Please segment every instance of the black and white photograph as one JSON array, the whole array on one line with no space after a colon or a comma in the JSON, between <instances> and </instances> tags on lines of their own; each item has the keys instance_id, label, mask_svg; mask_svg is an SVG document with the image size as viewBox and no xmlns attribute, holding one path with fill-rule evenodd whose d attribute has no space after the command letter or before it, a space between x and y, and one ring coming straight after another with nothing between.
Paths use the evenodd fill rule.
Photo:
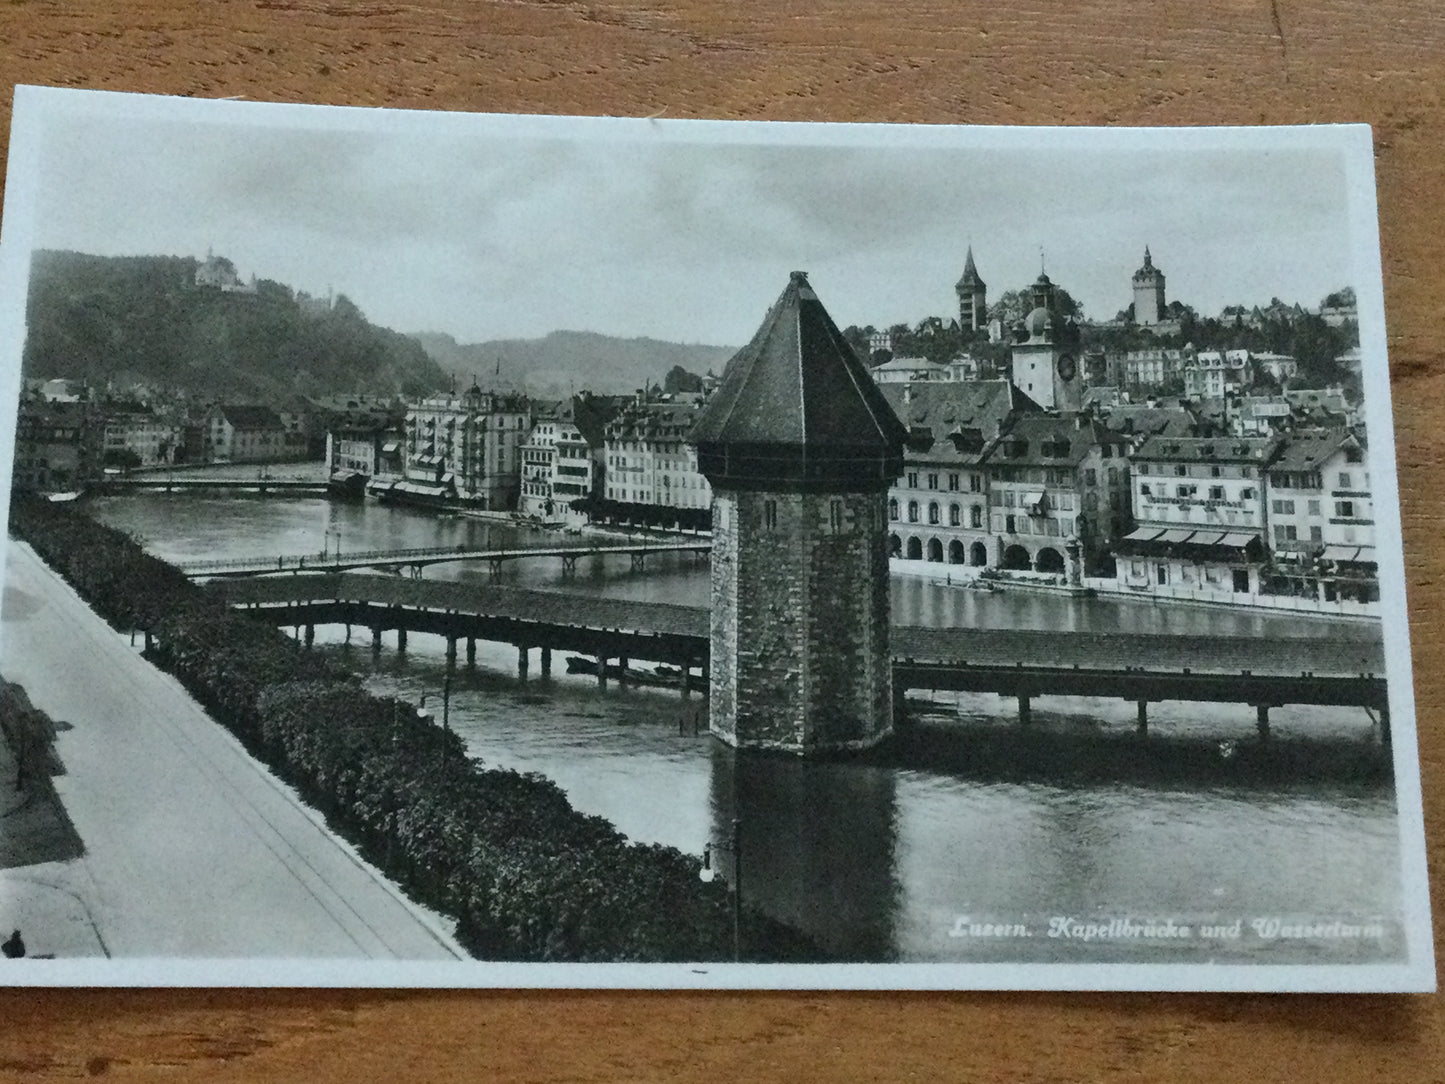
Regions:
<instances>
[{"instance_id":1,"label":"black and white photograph","mask_svg":"<svg viewBox=\"0 0 1445 1084\"><path fill-rule=\"evenodd\" d=\"M1371 137L1367 126L1187 129L991 128L509 116L247 103L24 87L16 91L0 248L0 448L13 439L0 625L0 984L17 985L253 985L1280 990L1435 989Z\"/></svg>"}]
</instances>

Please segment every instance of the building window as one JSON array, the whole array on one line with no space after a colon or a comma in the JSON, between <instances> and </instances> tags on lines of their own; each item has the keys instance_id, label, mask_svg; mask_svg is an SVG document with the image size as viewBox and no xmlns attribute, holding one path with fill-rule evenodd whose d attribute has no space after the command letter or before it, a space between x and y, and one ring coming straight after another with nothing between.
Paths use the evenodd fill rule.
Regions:
<instances>
[{"instance_id":1,"label":"building window","mask_svg":"<svg viewBox=\"0 0 1445 1084\"><path fill-rule=\"evenodd\" d=\"M1220 500L1224 499L1225 495L1224 487L1220 486L1211 486L1209 489L1209 498L1212 500Z\"/></svg>"},{"instance_id":2,"label":"building window","mask_svg":"<svg viewBox=\"0 0 1445 1084\"><path fill-rule=\"evenodd\" d=\"M937 490L939 483L939 475L936 473L929 473L927 477L927 482L929 490Z\"/></svg>"},{"instance_id":3,"label":"building window","mask_svg":"<svg viewBox=\"0 0 1445 1084\"><path fill-rule=\"evenodd\" d=\"M928 523L931 525L937 525L940 521L940 510L939 505L935 502L930 502L928 506Z\"/></svg>"},{"instance_id":4,"label":"building window","mask_svg":"<svg viewBox=\"0 0 1445 1084\"><path fill-rule=\"evenodd\" d=\"M1322 528L1318 525L1309 527L1309 533L1310 541L1316 543L1322 542Z\"/></svg>"},{"instance_id":5,"label":"building window","mask_svg":"<svg viewBox=\"0 0 1445 1084\"><path fill-rule=\"evenodd\" d=\"M1240 490L1240 500L1252 500L1256 496L1254 488L1250 487L1246 487Z\"/></svg>"},{"instance_id":6,"label":"building window","mask_svg":"<svg viewBox=\"0 0 1445 1084\"><path fill-rule=\"evenodd\" d=\"M970 474L969 479L971 492L982 492L982 479L980 475L976 474Z\"/></svg>"},{"instance_id":7,"label":"building window","mask_svg":"<svg viewBox=\"0 0 1445 1084\"><path fill-rule=\"evenodd\" d=\"M1152 495L1151 485L1147 483L1140 484L1140 490L1141 496L1147 497Z\"/></svg>"},{"instance_id":8,"label":"building window","mask_svg":"<svg viewBox=\"0 0 1445 1084\"><path fill-rule=\"evenodd\" d=\"M777 504L775 500L769 499L764 501L763 516L764 529L770 531L776 530L777 524Z\"/></svg>"},{"instance_id":9,"label":"building window","mask_svg":"<svg viewBox=\"0 0 1445 1084\"><path fill-rule=\"evenodd\" d=\"M908 472L907 477L907 486L910 488L918 488L918 476L917 472Z\"/></svg>"},{"instance_id":10,"label":"building window","mask_svg":"<svg viewBox=\"0 0 1445 1084\"><path fill-rule=\"evenodd\" d=\"M952 526L961 526L961 513L960 506L955 503L949 506L949 524Z\"/></svg>"},{"instance_id":11,"label":"building window","mask_svg":"<svg viewBox=\"0 0 1445 1084\"><path fill-rule=\"evenodd\" d=\"M1335 505L1336 509L1336 516L1343 518L1353 518L1355 514L1353 501L1337 501Z\"/></svg>"},{"instance_id":12,"label":"building window","mask_svg":"<svg viewBox=\"0 0 1445 1084\"><path fill-rule=\"evenodd\" d=\"M975 504L970 507L970 526L974 528L982 528L983 524L983 511L980 505Z\"/></svg>"},{"instance_id":13,"label":"building window","mask_svg":"<svg viewBox=\"0 0 1445 1084\"><path fill-rule=\"evenodd\" d=\"M888 513L890 521L897 521L899 517L899 506L896 498L890 498L888 504Z\"/></svg>"},{"instance_id":14,"label":"building window","mask_svg":"<svg viewBox=\"0 0 1445 1084\"><path fill-rule=\"evenodd\" d=\"M957 473L950 473L948 476L948 487L950 491L958 491L960 487L960 475Z\"/></svg>"},{"instance_id":15,"label":"building window","mask_svg":"<svg viewBox=\"0 0 1445 1084\"><path fill-rule=\"evenodd\" d=\"M909 500L907 508L907 516L908 522L913 523L918 522L919 505L917 501Z\"/></svg>"},{"instance_id":16,"label":"building window","mask_svg":"<svg viewBox=\"0 0 1445 1084\"><path fill-rule=\"evenodd\" d=\"M1295 511L1295 504L1292 499L1288 500L1277 499L1272 502L1272 510L1275 514L1288 515L1293 515Z\"/></svg>"},{"instance_id":17,"label":"building window","mask_svg":"<svg viewBox=\"0 0 1445 1084\"><path fill-rule=\"evenodd\" d=\"M1310 499L1307 503L1307 510L1309 515L1318 517L1321 513L1321 502L1317 499Z\"/></svg>"},{"instance_id":18,"label":"building window","mask_svg":"<svg viewBox=\"0 0 1445 1084\"><path fill-rule=\"evenodd\" d=\"M1014 514L1009 514L1005 516L1005 533L1011 534L1016 533L1016 522Z\"/></svg>"}]
</instances>

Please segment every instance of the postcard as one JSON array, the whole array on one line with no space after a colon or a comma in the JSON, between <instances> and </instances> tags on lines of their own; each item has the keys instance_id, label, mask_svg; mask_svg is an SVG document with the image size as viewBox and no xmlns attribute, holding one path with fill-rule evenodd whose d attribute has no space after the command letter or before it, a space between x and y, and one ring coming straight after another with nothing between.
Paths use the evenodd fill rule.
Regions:
<instances>
[{"instance_id":1,"label":"postcard","mask_svg":"<svg viewBox=\"0 0 1445 1084\"><path fill-rule=\"evenodd\" d=\"M1435 987L1372 154L1367 126L1183 129L993 128L474 115L211 101L24 87L16 91L0 248L0 350L9 534L0 620L0 981L4 984L1419 991Z\"/></svg>"}]
</instances>

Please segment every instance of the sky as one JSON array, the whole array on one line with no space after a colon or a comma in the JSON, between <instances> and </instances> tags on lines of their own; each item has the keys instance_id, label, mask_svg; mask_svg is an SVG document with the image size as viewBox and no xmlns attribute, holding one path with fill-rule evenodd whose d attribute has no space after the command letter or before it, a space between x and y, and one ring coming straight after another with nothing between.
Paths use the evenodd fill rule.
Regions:
<instances>
[{"instance_id":1,"label":"sky","mask_svg":"<svg viewBox=\"0 0 1445 1084\"><path fill-rule=\"evenodd\" d=\"M1340 151L1301 145L1236 149L1093 145L1040 130L1016 140L973 140L968 129L951 129L952 147L891 138L834 140L814 127L803 144L710 128L707 139L681 121L624 131L492 124L479 117L428 125L415 114L349 111L341 128L275 123L263 113L227 111L224 124L198 119L192 102L185 117L109 115L102 109L56 114L39 126L29 200L31 246L112 255L225 255L239 270L317 294L346 293L372 321L398 330L447 332L463 342L540 336L559 328L733 346L747 341L793 270L804 270L837 324L884 325L958 313L954 290L970 243L991 299L1032 282L1042 267L1096 318L1109 319L1132 300L1130 282L1147 244L1167 279L1167 294L1210 316L1229 303L1265 304L1274 296L1311 306L1352 280L1345 173ZM388 117L380 127L354 118Z\"/></svg>"}]
</instances>

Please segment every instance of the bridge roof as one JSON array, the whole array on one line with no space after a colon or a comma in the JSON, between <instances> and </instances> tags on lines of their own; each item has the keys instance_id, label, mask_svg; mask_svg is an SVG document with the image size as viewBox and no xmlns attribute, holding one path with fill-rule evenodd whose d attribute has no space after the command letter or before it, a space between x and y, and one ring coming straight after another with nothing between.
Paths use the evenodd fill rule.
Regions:
<instances>
[{"instance_id":1,"label":"bridge roof","mask_svg":"<svg viewBox=\"0 0 1445 1084\"><path fill-rule=\"evenodd\" d=\"M720 382L689 437L694 443L791 446L801 448L845 448L849 451L898 456L907 433L860 360L842 336L802 272L795 272L751 341L730 360Z\"/></svg>"}]
</instances>

